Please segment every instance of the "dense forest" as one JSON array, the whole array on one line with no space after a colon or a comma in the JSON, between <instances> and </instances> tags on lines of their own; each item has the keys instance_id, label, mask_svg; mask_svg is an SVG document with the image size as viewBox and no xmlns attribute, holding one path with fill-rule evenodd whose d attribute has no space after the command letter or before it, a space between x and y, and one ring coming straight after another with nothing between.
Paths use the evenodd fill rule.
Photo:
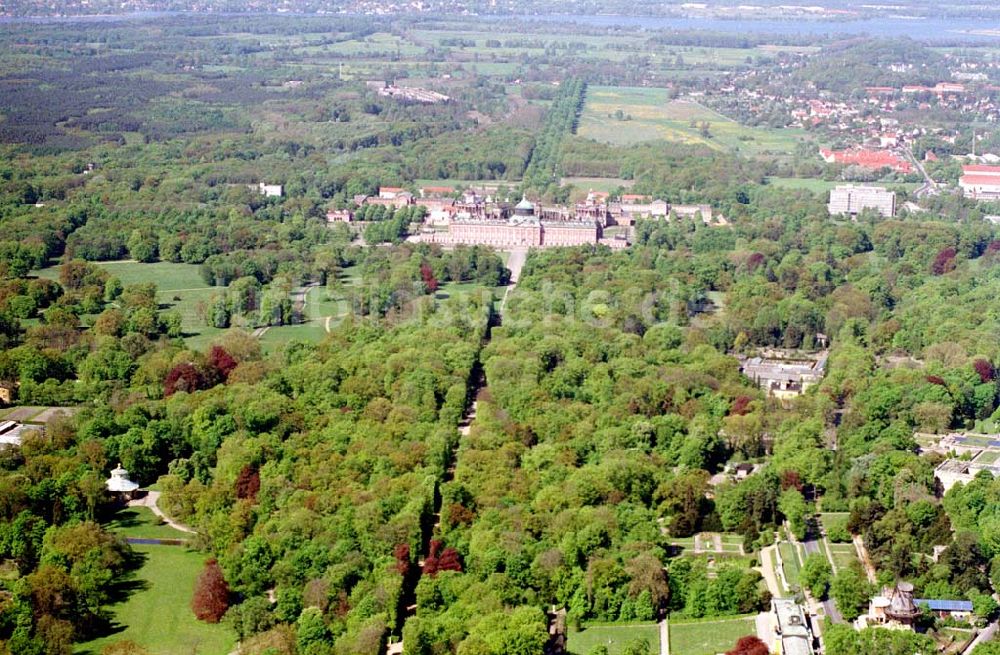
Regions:
<instances>
[{"instance_id":1,"label":"dense forest","mask_svg":"<svg viewBox=\"0 0 1000 655\"><path fill-rule=\"evenodd\" d=\"M1000 481L987 472L945 491L934 470L947 455L926 445L948 431L996 432L1000 421L1000 240L997 202L974 202L954 189L966 151L1000 144L986 93L975 110L943 98L898 103L897 123L921 113L928 126L906 145L941 185L921 194L922 175L867 171L864 179L898 191L897 215L830 216L826 193L860 172L818 159L817 146L865 141L834 121L795 126L786 85L802 85L805 101L866 103L858 123L877 112L862 87L940 83L956 70L996 75L989 53L948 51L901 39L808 39L479 20L462 17L150 16L127 21L5 24L0 31L0 386L12 398L0 421L56 407L69 410L47 421L29 420L18 444L0 448L0 655L200 653L196 640L135 630L123 608L161 592L156 605L248 655L377 655L402 638L407 655L535 655L554 647L550 629L584 640L602 630L745 626L771 607L773 558L824 536L849 562L811 551L776 590L824 612L824 650L832 655L925 652L997 618L1000 565ZM616 226L630 247L577 246L511 254L480 245L449 247L415 241L432 209L378 195L382 187L444 202L481 194L505 208L522 196L549 206L622 196L709 207L716 221L669 215ZM975 616L967 622L921 615L917 632L850 628L874 594L900 580L912 581L917 597L972 601ZM776 351L825 361L825 376L795 398L778 398L740 372L745 358ZM169 522L108 493L107 475L123 468ZM196 576L177 568L175 588L165 593L147 578L164 551L196 563ZM405 102L380 92L391 84L435 91L445 101ZM735 639L674 654L762 653ZM641 635L615 652L649 655L657 646ZM153 524L133 526L123 516L142 510ZM573 654L608 655L598 644ZM600 92L615 98L596 111Z\"/></svg>"}]
</instances>

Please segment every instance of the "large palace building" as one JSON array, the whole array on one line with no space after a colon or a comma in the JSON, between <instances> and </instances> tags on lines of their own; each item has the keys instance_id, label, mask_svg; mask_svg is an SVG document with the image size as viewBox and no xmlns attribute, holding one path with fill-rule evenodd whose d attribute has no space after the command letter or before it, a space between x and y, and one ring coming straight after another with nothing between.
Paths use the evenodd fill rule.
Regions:
<instances>
[{"instance_id":1,"label":"large palace building","mask_svg":"<svg viewBox=\"0 0 1000 655\"><path fill-rule=\"evenodd\" d=\"M639 219L671 221L678 218L700 221L708 225L726 226L728 222L705 204L677 205L643 196L627 194L613 201L608 193L591 191L584 201L569 206L553 205L537 205L524 198L514 206L493 197L497 189L469 189L459 194L451 187L426 187L419 189L419 198L398 187L380 187L378 196L354 196L355 205L377 204L393 208L420 205L427 209L424 231L410 240L445 245L484 245L500 248L530 247L534 248L559 247L600 244L616 249L628 247L629 228ZM326 217L329 222L351 221L354 215L348 210L331 210Z\"/></svg>"},{"instance_id":2,"label":"large palace building","mask_svg":"<svg viewBox=\"0 0 1000 655\"><path fill-rule=\"evenodd\" d=\"M498 248L531 247L539 248L602 244L615 248L625 248L628 244L625 239L603 239L603 226L599 220L567 214L562 215L551 212L542 213L542 217L537 216L534 204L524 198L514 208L513 213L507 217L458 216L448 223L447 232L430 232L422 235L423 241L448 245L486 245Z\"/></svg>"}]
</instances>

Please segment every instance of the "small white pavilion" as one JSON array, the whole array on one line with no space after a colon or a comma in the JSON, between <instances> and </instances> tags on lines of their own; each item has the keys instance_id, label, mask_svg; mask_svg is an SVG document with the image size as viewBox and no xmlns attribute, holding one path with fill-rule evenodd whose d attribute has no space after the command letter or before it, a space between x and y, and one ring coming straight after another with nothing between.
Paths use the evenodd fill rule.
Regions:
<instances>
[{"instance_id":1,"label":"small white pavilion","mask_svg":"<svg viewBox=\"0 0 1000 655\"><path fill-rule=\"evenodd\" d=\"M117 467L111 471L111 476L106 482L107 490L117 498L123 500L130 500L140 485L132 481L128 477L128 471L123 468L120 462Z\"/></svg>"}]
</instances>

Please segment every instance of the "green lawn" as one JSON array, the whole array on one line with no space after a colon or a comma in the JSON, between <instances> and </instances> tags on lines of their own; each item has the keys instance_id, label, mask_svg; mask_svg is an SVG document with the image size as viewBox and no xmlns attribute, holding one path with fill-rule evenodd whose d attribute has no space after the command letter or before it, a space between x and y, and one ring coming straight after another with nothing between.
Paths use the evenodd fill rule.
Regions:
<instances>
[{"instance_id":1,"label":"green lawn","mask_svg":"<svg viewBox=\"0 0 1000 655\"><path fill-rule=\"evenodd\" d=\"M195 582L206 560L206 555L175 546L132 546L135 551L145 556L145 562L136 573L134 581L139 588L131 592L124 601L112 607L112 621L118 632L105 637L77 645L75 652L79 655L98 655L105 646L124 640L131 640L157 655L195 654L202 655L225 655L233 650L236 636L223 626L206 624L196 620L189 606Z\"/></svg>"},{"instance_id":2,"label":"green lawn","mask_svg":"<svg viewBox=\"0 0 1000 655\"><path fill-rule=\"evenodd\" d=\"M594 625L586 626L580 632L570 628L567 643L567 651L572 655L587 655L596 647L602 645L607 647L609 655L618 655L629 642L638 638L648 640L651 648L656 653L659 648L659 636L658 625L651 623L645 624L617 625Z\"/></svg>"},{"instance_id":3,"label":"green lawn","mask_svg":"<svg viewBox=\"0 0 1000 655\"><path fill-rule=\"evenodd\" d=\"M151 282L156 283L160 291L170 291L195 288L200 289L208 287L200 274L198 265L190 264L166 262L144 263L128 260L124 261L93 262L118 278L125 285ZM35 272L41 278L59 279L59 264Z\"/></svg>"},{"instance_id":4,"label":"green lawn","mask_svg":"<svg viewBox=\"0 0 1000 655\"><path fill-rule=\"evenodd\" d=\"M857 552L854 544L830 544L830 550L831 556L838 570L849 568L858 562Z\"/></svg>"},{"instance_id":5,"label":"green lawn","mask_svg":"<svg viewBox=\"0 0 1000 655\"><path fill-rule=\"evenodd\" d=\"M754 616L708 621L698 621L684 622L672 620L669 622L670 650L671 655L715 655L731 649L742 636L756 634L756 630Z\"/></svg>"},{"instance_id":6,"label":"green lawn","mask_svg":"<svg viewBox=\"0 0 1000 655\"><path fill-rule=\"evenodd\" d=\"M224 334L226 330L207 326L200 316L199 305L208 303L213 296L225 291L224 287L210 286L202 279L197 265L165 262L143 263L133 261L95 262L127 285L151 282L158 285L157 299L162 309L178 311L182 318L182 327L187 345L193 349L206 350L214 340ZM321 287L308 292L304 312L307 322L301 325L272 327L261 338L262 347L266 350L281 348L292 339L316 343L326 335L326 317L331 315L330 328L334 327L349 312L343 291L331 293ZM353 267L349 267L340 274L344 288L357 283L359 279L358 271ZM59 267L54 266L35 272L42 277L58 279Z\"/></svg>"},{"instance_id":7,"label":"green lawn","mask_svg":"<svg viewBox=\"0 0 1000 655\"><path fill-rule=\"evenodd\" d=\"M846 526L849 518L849 513L843 512L825 512L820 514L820 521L824 530L828 537L832 534L836 536L838 532L843 533L847 532Z\"/></svg>"},{"instance_id":8,"label":"green lawn","mask_svg":"<svg viewBox=\"0 0 1000 655\"><path fill-rule=\"evenodd\" d=\"M985 435L966 434L962 443L966 446L977 447L984 447L989 446L993 438Z\"/></svg>"},{"instance_id":9,"label":"green lawn","mask_svg":"<svg viewBox=\"0 0 1000 655\"><path fill-rule=\"evenodd\" d=\"M105 528L118 533L126 537L139 538L188 539L191 535L175 529L163 523L148 507L132 507L118 511L111 520L104 524Z\"/></svg>"},{"instance_id":10,"label":"green lawn","mask_svg":"<svg viewBox=\"0 0 1000 655\"><path fill-rule=\"evenodd\" d=\"M235 647L235 636L226 628L197 621L189 606L196 579L207 558L206 554L191 551L179 546L149 545L133 545L133 550L144 556L144 562L133 578L125 583L127 596L112 608L113 634L78 645L75 652L79 654L98 655L105 646L130 639L156 655L173 655L177 653L225 655ZM103 525L108 529L128 537L139 538L187 538L191 536L160 523L158 518L147 507L121 509Z\"/></svg>"},{"instance_id":11,"label":"green lawn","mask_svg":"<svg viewBox=\"0 0 1000 655\"><path fill-rule=\"evenodd\" d=\"M800 571L801 567L796 548L789 542L781 542L778 547L781 555L783 571L788 585L793 586L800 586Z\"/></svg>"},{"instance_id":12,"label":"green lawn","mask_svg":"<svg viewBox=\"0 0 1000 655\"><path fill-rule=\"evenodd\" d=\"M789 155L793 153L798 142L806 137L805 131L790 129L767 129L746 127L691 99L669 99L668 89L647 87L612 87L590 86L588 92L578 131L580 136L618 145L628 145L645 141L661 140L702 145L724 152L739 151L754 155L767 154ZM631 119L619 120L612 117L619 109ZM709 124L708 136L702 134L700 127L703 122Z\"/></svg>"},{"instance_id":13,"label":"green lawn","mask_svg":"<svg viewBox=\"0 0 1000 655\"><path fill-rule=\"evenodd\" d=\"M575 177L565 177L560 180L560 185L573 185L580 189L587 191L593 190L594 191L611 193L620 186L627 188L634 186L634 180L627 180L620 178Z\"/></svg>"},{"instance_id":14,"label":"green lawn","mask_svg":"<svg viewBox=\"0 0 1000 655\"><path fill-rule=\"evenodd\" d=\"M786 586L782 585L782 581L780 576L778 576L778 570L777 557L774 549L767 549L766 554L767 560L766 565L769 566L774 575L778 585L782 587L786 593L790 593ZM761 565L764 565L763 561Z\"/></svg>"},{"instance_id":15,"label":"green lawn","mask_svg":"<svg viewBox=\"0 0 1000 655\"><path fill-rule=\"evenodd\" d=\"M440 179L420 179L414 180L414 186L418 188L429 186L449 186L456 189L463 188L479 188L484 187L489 188L505 186L509 188L520 184L520 180L472 180L452 178L444 178Z\"/></svg>"},{"instance_id":16,"label":"green lawn","mask_svg":"<svg viewBox=\"0 0 1000 655\"><path fill-rule=\"evenodd\" d=\"M995 464L1000 457L1000 452L996 451L984 451L976 458L975 462L990 465Z\"/></svg>"}]
</instances>

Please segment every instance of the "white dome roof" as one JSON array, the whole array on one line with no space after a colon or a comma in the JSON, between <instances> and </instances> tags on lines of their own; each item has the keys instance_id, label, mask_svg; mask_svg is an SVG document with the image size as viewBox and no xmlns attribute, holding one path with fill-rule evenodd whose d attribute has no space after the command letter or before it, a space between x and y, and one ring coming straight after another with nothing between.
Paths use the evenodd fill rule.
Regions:
<instances>
[{"instance_id":1,"label":"white dome roof","mask_svg":"<svg viewBox=\"0 0 1000 655\"><path fill-rule=\"evenodd\" d=\"M139 485L128 479L128 471L123 468L119 462L118 467L111 471L111 476L106 482L107 490L113 492L131 492L138 489Z\"/></svg>"}]
</instances>

